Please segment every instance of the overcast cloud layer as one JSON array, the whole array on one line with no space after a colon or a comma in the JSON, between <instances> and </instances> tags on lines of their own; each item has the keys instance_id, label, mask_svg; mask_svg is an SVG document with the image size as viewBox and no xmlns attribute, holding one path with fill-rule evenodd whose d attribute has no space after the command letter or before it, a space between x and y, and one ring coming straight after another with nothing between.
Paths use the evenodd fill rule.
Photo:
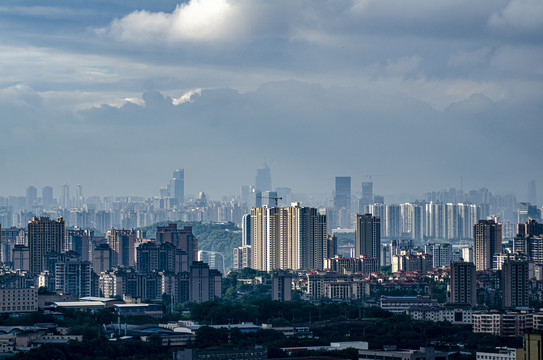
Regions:
<instances>
[{"instance_id":1,"label":"overcast cloud layer","mask_svg":"<svg viewBox=\"0 0 543 360\"><path fill-rule=\"evenodd\" d=\"M461 175L466 189L486 186L495 191L516 191L522 200L529 180L534 178L543 192L543 117L543 1L534 0L440 0L349 0L315 1L193 0L179 4L175 1L7 1L0 4L0 167L0 195L22 194L28 185L84 184L86 194L154 194L175 168L185 168L187 193L205 192L216 198L225 193L237 193L240 185L253 183L256 168L266 161L271 164L274 186L289 186L298 192L330 192L336 175L353 175L353 192L359 192L359 182L374 174L375 192L387 194L414 193L460 185Z\"/></svg>"}]
</instances>

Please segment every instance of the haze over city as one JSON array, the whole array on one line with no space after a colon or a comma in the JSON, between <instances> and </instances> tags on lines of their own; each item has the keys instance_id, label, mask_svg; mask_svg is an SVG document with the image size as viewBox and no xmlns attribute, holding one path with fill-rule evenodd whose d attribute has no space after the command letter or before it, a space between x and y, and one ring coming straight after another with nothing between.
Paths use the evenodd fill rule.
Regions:
<instances>
[{"instance_id":1,"label":"haze over city","mask_svg":"<svg viewBox=\"0 0 543 360\"><path fill-rule=\"evenodd\" d=\"M83 184L88 195L157 195L157 188L177 167L186 169L186 194L204 191L212 198L239 193L239 186L252 183L255 170L267 162L272 169L274 186L287 186L298 192L330 194L335 176L353 176L353 191L372 174L376 191L390 199L451 187L470 189L486 187L495 192L515 192L519 200L525 199L528 181L535 178L541 190L543 148L539 145L543 124L543 53L541 38L543 27L543 4L535 1L438 1L345 1L323 2L194 0L187 2L167 1L51 1L46 4L27 1L4 1L0 9L0 49L2 56L0 71L0 157L2 194L22 195L28 185Z\"/></svg>"}]
</instances>

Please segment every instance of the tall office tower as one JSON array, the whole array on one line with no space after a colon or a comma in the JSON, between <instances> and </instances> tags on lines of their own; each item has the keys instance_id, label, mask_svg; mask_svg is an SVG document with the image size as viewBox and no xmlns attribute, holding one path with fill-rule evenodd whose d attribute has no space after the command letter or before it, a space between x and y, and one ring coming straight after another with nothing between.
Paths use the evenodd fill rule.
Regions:
<instances>
[{"instance_id":1,"label":"tall office tower","mask_svg":"<svg viewBox=\"0 0 543 360\"><path fill-rule=\"evenodd\" d=\"M400 206L396 204L386 205L385 211L386 215L386 226L385 237L390 238L394 238L400 236Z\"/></svg>"},{"instance_id":2,"label":"tall office tower","mask_svg":"<svg viewBox=\"0 0 543 360\"><path fill-rule=\"evenodd\" d=\"M316 268L322 269L323 263L327 253L326 215L319 214L316 208L301 207L299 203L294 203L288 208L268 207L268 206L252 209L251 216L252 232L251 236L252 258L252 267L259 270L268 271L279 269L304 270Z\"/></svg>"},{"instance_id":3,"label":"tall office tower","mask_svg":"<svg viewBox=\"0 0 543 360\"><path fill-rule=\"evenodd\" d=\"M536 205L538 204L537 202L536 183L536 182L533 178L528 184L528 202L529 202Z\"/></svg>"},{"instance_id":4,"label":"tall office tower","mask_svg":"<svg viewBox=\"0 0 543 360\"><path fill-rule=\"evenodd\" d=\"M60 204L62 208L66 209L71 207L71 201L70 196L69 185L65 184L61 186L61 193Z\"/></svg>"},{"instance_id":5,"label":"tall office tower","mask_svg":"<svg viewBox=\"0 0 543 360\"><path fill-rule=\"evenodd\" d=\"M108 245L112 248L114 253L113 260L113 266L134 266L135 262L135 234L133 234L132 230L122 229L118 229L112 228L108 233Z\"/></svg>"},{"instance_id":6,"label":"tall office tower","mask_svg":"<svg viewBox=\"0 0 543 360\"><path fill-rule=\"evenodd\" d=\"M32 211L33 207L37 205L37 191L36 187L32 186L29 186L26 190L26 210L31 211Z\"/></svg>"},{"instance_id":7,"label":"tall office tower","mask_svg":"<svg viewBox=\"0 0 543 360\"><path fill-rule=\"evenodd\" d=\"M342 228L352 228L351 207L351 177L335 177L335 184L334 203L336 226Z\"/></svg>"},{"instance_id":8,"label":"tall office tower","mask_svg":"<svg viewBox=\"0 0 543 360\"><path fill-rule=\"evenodd\" d=\"M224 258L222 254L218 252L211 251L199 250L198 253L198 260L208 264L211 269L215 269L222 273L220 274L225 274L224 262Z\"/></svg>"},{"instance_id":9,"label":"tall office tower","mask_svg":"<svg viewBox=\"0 0 543 360\"><path fill-rule=\"evenodd\" d=\"M470 262L466 262L460 259L460 261L451 263L450 295L449 294L448 303L461 304L468 304L472 306L477 305L476 278L476 269L474 264Z\"/></svg>"},{"instance_id":10,"label":"tall office tower","mask_svg":"<svg viewBox=\"0 0 543 360\"><path fill-rule=\"evenodd\" d=\"M113 251L108 244L100 244L94 249L93 254L92 263L93 269L96 274L99 274L103 272L108 271L112 268L113 258Z\"/></svg>"},{"instance_id":11,"label":"tall office tower","mask_svg":"<svg viewBox=\"0 0 543 360\"><path fill-rule=\"evenodd\" d=\"M266 191L270 191L273 189L272 188L271 170L265 163L262 169L257 169L257 173L255 179L255 186L256 190L261 192Z\"/></svg>"},{"instance_id":12,"label":"tall office tower","mask_svg":"<svg viewBox=\"0 0 543 360\"><path fill-rule=\"evenodd\" d=\"M59 218L56 220L52 220L46 217L39 218L35 217L28 223L28 242L30 254L30 273L35 276L44 270L44 257L48 252L53 251L60 253L66 250L65 241L65 223L63 218Z\"/></svg>"},{"instance_id":13,"label":"tall office tower","mask_svg":"<svg viewBox=\"0 0 543 360\"><path fill-rule=\"evenodd\" d=\"M242 218L241 229L242 227L242 246L251 245L251 215L249 214L245 214Z\"/></svg>"},{"instance_id":14,"label":"tall office tower","mask_svg":"<svg viewBox=\"0 0 543 360\"><path fill-rule=\"evenodd\" d=\"M361 215L357 214L355 221L355 256L365 255L366 257L375 258L377 259L377 263L380 263L380 218L373 216L370 214Z\"/></svg>"},{"instance_id":15,"label":"tall office tower","mask_svg":"<svg viewBox=\"0 0 543 360\"><path fill-rule=\"evenodd\" d=\"M450 243L429 243L425 245L425 253L433 256L433 267L436 268L444 266L449 266L453 259L453 249Z\"/></svg>"},{"instance_id":16,"label":"tall office tower","mask_svg":"<svg viewBox=\"0 0 543 360\"><path fill-rule=\"evenodd\" d=\"M503 262L501 273L501 285L503 293L502 302L503 307L507 308L528 307L529 305L529 263L526 261L516 261L508 259Z\"/></svg>"},{"instance_id":17,"label":"tall office tower","mask_svg":"<svg viewBox=\"0 0 543 360\"><path fill-rule=\"evenodd\" d=\"M292 280L293 276L291 274L283 272L279 272L281 273L272 275L272 300L281 302L288 301L292 301Z\"/></svg>"},{"instance_id":18,"label":"tall office tower","mask_svg":"<svg viewBox=\"0 0 543 360\"><path fill-rule=\"evenodd\" d=\"M83 195L82 186L81 184L77 184L76 187L75 200L75 204L74 204L76 208L82 208L84 203L84 199Z\"/></svg>"},{"instance_id":19,"label":"tall office tower","mask_svg":"<svg viewBox=\"0 0 543 360\"><path fill-rule=\"evenodd\" d=\"M173 177L170 183L170 196L177 199L178 206L184 203L184 169L178 169L173 172Z\"/></svg>"},{"instance_id":20,"label":"tall office tower","mask_svg":"<svg viewBox=\"0 0 543 360\"><path fill-rule=\"evenodd\" d=\"M335 177L335 188L334 203L334 207L338 210L342 208L351 209L351 177Z\"/></svg>"},{"instance_id":21,"label":"tall office tower","mask_svg":"<svg viewBox=\"0 0 543 360\"><path fill-rule=\"evenodd\" d=\"M48 210L52 208L53 204L53 188L50 186L44 186L42 190L42 203L44 210Z\"/></svg>"},{"instance_id":22,"label":"tall office tower","mask_svg":"<svg viewBox=\"0 0 543 360\"><path fill-rule=\"evenodd\" d=\"M502 225L492 220L479 220L478 223L473 226L474 248L474 258L477 271L482 271L494 268L493 267L493 258L495 254L501 254L502 250Z\"/></svg>"},{"instance_id":23,"label":"tall office tower","mask_svg":"<svg viewBox=\"0 0 543 360\"><path fill-rule=\"evenodd\" d=\"M170 224L167 226L161 226L157 227L156 236L156 240L160 243L169 242L176 246L176 248L185 251L187 254L188 265L192 264L193 261L197 261L198 255L198 240L193 235L191 226L186 226L182 229L177 229L177 224Z\"/></svg>"}]
</instances>

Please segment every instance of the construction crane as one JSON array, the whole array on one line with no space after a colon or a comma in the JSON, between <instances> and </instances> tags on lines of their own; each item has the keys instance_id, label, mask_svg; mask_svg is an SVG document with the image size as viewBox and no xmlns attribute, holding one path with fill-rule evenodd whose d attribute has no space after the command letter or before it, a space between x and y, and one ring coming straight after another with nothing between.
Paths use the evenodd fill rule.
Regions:
<instances>
[{"instance_id":1,"label":"construction crane","mask_svg":"<svg viewBox=\"0 0 543 360\"><path fill-rule=\"evenodd\" d=\"M270 198L274 200L275 204L275 207L278 207L278 200L283 200L283 198L282 197L278 197L277 195L273 197L268 196L268 197L260 195L256 197L262 199L263 199L267 198L265 199L270 199Z\"/></svg>"}]
</instances>

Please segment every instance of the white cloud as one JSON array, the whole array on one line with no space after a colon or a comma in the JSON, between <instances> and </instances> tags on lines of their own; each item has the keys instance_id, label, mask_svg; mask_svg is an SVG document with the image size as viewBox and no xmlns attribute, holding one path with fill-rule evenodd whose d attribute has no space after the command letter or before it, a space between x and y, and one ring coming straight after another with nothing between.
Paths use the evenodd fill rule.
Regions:
<instances>
[{"instance_id":1,"label":"white cloud","mask_svg":"<svg viewBox=\"0 0 543 360\"><path fill-rule=\"evenodd\" d=\"M112 36L122 41L137 43L175 43L181 41L202 41L206 42L220 40L234 40L245 31L240 18L241 13L239 3L235 3L230 0L192 0L188 3L178 5L172 13L141 11L133 12L122 18L114 20L107 28L98 29L98 33Z\"/></svg>"},{"instance_id":2,"label":"white cloud","mask_svg":"<svg viewBox=\"0 0 543 360\"><path fill-rule=\"evenodd\" d=\"M1 89L0 90L0 102L8 103L12 105L25 106L29 105L33 107L39 106L42 102L42 98L35 90L28 86L23 84L19 84Z\"/></svg>"},{"instance_id":3,"label":"white cloud","mask_svg":"<svg viewBox=\"0 0 543 360\"><path fill-rule=\"evenodd\" d=\"M192 99L191 99L193 95L201 95L202 90L203 89L199 88L197 89L193 89L188 91L181 96L182 97L172 99L172 104L175 105L179 105L188 102L192 102Z\"/></svg>"},{"instance_id":4,"label":"white cloud","mask_svg":"<svg viewBox=\"0 0 543 360\"><path fill-rule=\"evenodd\" d=\"M506 7L501 10L494 12L489 19L489 25L498 27L503 26L510 26L522 29L531 29L543 26L543 1L539 0L511 0Z\"/></svg>"}]
</instances>

